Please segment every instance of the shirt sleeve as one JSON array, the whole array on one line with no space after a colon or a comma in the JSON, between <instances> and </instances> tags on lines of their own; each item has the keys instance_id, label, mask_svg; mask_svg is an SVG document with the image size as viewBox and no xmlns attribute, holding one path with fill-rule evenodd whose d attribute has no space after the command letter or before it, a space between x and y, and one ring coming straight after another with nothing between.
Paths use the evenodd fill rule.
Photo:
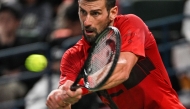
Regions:
<instances>
[{"instance_id":1,"label":"shirt sleeve","mask_svg":"<svg viewBox=\"0 0 190 109\"><path fill-rule=\"evenodd\" d=\"M68 80L75 81L76 78L80 72L88 55L88 50L90 47L90 46L85 40L83 36L82 39L78 41L75 45L67 50L62 57L60 68L61 73L60 77L59 86L65 83L67 79Z\"/></svg>"},{"instance_id":2,"label":"shirt sleeve","mask_svg":"<svg viewBox=\"0 0 190 109\"><path fill-rule=\"evenodd\" d=\"M60 78L59 86L65 83L67 79L68 80L74 81L80 71L80 69L82 66L83 65L83 61L80 61L80 56L75 53L73 52L75 52L74 49L70 49L66 51L63 56L61 62L60 69L61 73Z\"/></svg>"},{"instance_id":3,"label":"shirt sleeve","mask_svg":"<svg viewBox=\"0 0 190 109\"><path fill-rule=\"evenodd\" d=\"M122 18L125 18L121 20L120 23L119 29L121 34L122 45L121 48L121 52L125 52L125 51L134 53L134 54L145 57L145 30L146 26L142 20L138 17L134 15L130 14L131 15L126 15L126 16Z\"/></svg>"}]
</instances>

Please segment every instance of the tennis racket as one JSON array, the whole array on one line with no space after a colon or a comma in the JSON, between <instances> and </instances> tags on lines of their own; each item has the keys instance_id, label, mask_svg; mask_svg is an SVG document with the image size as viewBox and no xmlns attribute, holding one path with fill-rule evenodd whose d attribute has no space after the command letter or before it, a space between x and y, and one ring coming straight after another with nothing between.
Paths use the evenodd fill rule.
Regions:
<instances>
[{"instance_id":1,"label":"tennis racket","mask_svg":"<svg viewBox=\"0 0 190 109\"><path fill-rule=\"evenodd\" d=\"M118 60L120 52L120 42L121 44L120 34L119 30L116 27L110 26L109 27L102 31L99 35L95 42L90 49L89 52L88 56L81 71L76 79L72 85L70 89L73 91L80 87L84 87L90 90L96 90L105 84L105 83L112 74L114 70ZM79 82L81 78L84 78L84 86L78 85L78 81Z\"/></svg>"}]
</instances>

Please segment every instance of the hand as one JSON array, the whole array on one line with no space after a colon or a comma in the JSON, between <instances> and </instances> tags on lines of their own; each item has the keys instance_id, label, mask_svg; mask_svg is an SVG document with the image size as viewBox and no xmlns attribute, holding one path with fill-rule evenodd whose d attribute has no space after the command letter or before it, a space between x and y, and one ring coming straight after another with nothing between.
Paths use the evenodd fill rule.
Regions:
<instances>
[{"instance_id":1,"label":"hand","mask_svg":"<svg viewBox=\"0 0 190 109\"><path fill-rule=\"evenodd\" d=\"M71 109L71 105L69 103L65 103L63 100L64 94L66 94L66 92L65 91L60 89L55 89L57 90L53 90L49 95L47 98L46 104L48 107L48 109Z\"/></svg>"},{"instance_id":2,"label":"hand","mask_svg":"<svg viewBox=\"0 0 190 109\"><path fill-rule=\"evenodd\" d=\"M47 98L47 100L46 105L47 105L49 109L71 109L71 104L73 104L77 102L81 99L82 95L82 89L80 89L80 88L75 91L71 91L70 88L70 87L73 83L72 81L68 80L63 85L58 88L60 89L53 90L49 95Z\"/></svg>"},{"instance_id":3,"label":"hand","mask_svg":"<svg viewBox=\"0 0 190 109\"><path fill-rule=\"evenodd\" d=\"M71 91L70 88L73 83L73 81L67 80L64 85L60 86L60 90L61 89L66 91L66 94L64 94L64 102L71 104L73 104L77 102L81 99L82 95L82 90L83 89L79 88L75 91Z\"/></svg>"}]
</instances>

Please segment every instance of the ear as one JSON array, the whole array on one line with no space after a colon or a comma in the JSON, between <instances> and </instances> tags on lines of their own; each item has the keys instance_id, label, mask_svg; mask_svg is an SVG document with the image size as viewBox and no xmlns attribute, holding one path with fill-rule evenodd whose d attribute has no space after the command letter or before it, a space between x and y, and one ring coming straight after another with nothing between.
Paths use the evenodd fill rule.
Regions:
<instances>
[{"instance_id":1,"label":"ear","mask_svg":"<svg viewBox=\"0 0 190 109\"><path fill-rule=\"evenodd\" d=\"M112 8L111 7L110 14L110 20L113 21L116 17L118 13L118 7L116 6Z\"/></svg>"}]
</instances>

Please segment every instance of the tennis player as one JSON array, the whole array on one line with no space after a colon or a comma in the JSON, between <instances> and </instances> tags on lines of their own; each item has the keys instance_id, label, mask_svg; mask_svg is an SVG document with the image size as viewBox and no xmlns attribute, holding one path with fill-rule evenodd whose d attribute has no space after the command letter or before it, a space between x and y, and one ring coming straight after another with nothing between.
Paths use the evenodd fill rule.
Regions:
<instances>
[{"instance_id":1,"label":"tennis player","mask_svg":"<svg viewBox=\"0 0 190 109\"><path fill-rule=\"evenodd\" d=\"M140 18L135 15L131 14L125 15L118 15L118 8L115 4L116 0L78 0L79 8L79 14L80 20L84 35L83 35L82 39L78 41L76 45L65 52L62 58L60 68L61 72L60 81L60 85L58 89L52 91L47 98L46 106L47 105L49 109L70 109L71 105L79 101L82 96L91 92L84 88L80 88L75 91L71 91L70 87L80 71L88 55L88 50L100 32L110 25L118 28L121 34L121 38L122 42L120 56L119 61L123 61L123 63L117 65L112 76L108 80L105 85L101 87L99 91L97 92L103 102L108 105L112 109L185 109L185 108L178 99L178 95L172 87L168 74L164 66L159 53L156 42L153 35L149 30L147 26ZM83 84L82 80L80 83Z\"/></svg>"}]
</instances>

